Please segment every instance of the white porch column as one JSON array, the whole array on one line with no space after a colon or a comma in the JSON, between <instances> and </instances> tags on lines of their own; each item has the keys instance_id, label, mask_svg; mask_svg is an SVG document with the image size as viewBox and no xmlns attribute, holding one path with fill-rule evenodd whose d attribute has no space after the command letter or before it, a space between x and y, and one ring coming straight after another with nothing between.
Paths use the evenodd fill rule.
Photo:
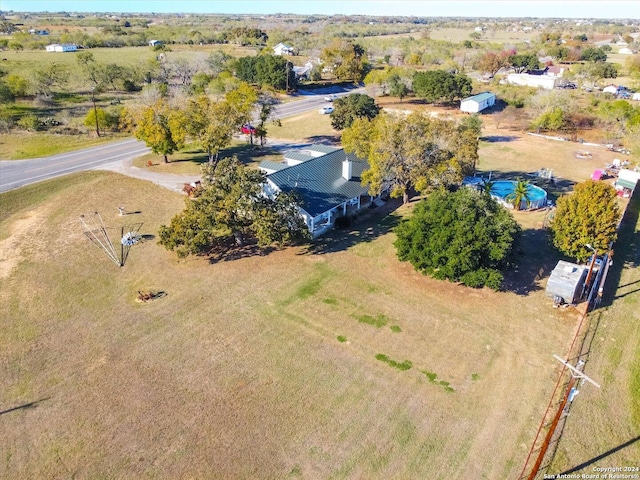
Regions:
<instances>
[{"instance_id":1,"label":"white porch column","mask_svg":"<svg viewBox=\"0 0 640 480\"><path fill-rule=\"evenodd\" d=\"M357 209L360 210L361 205L361 201L360 196L358 196L357 205Z\"/></svg>"},{"instance_id":2,"label":"white porch column","mask_svg":"<svg viewBox=\"0 0 640 480\"><path fill-rule=\"evenodd\" d=\"M310 230L312 234L314 230L314 219L312 216L310 219Z\"/></svg>"},{"instance_id":3,"label":"white porch column","mask_svg":"<svg viewBox=\"0 0 640 480\"><path fill-rule=\"evenodd\" d=\"M345 202L342 204L343 208L343 216L346 216L347 204L347 202Z\"/></svg>"}]
</instances>

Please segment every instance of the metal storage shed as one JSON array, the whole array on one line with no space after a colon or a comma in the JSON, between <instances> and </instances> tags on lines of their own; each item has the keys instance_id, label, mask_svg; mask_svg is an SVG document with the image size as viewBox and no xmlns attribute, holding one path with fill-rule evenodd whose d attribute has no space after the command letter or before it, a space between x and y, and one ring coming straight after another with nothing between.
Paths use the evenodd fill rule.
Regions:
<instances>
[{"instance_id":1,"label":"metal storage shed","mask_svg":"<svg viewBox=\"0 0 640 480\"><path fill-rule=\"evenodd\" d=\"M471 113L477 113L481 111L494 105L496 100L496 95L492 93L488 92L484 92L464 99L461 102L460 110L464 112Z\"/></svg>"},{"instance_id":2,"label":"metal storage shed","mask_svg":"<svg viewBox=\"0 0 640 480\"><path fill-rule=\"evenodd\" d=\"M586 266L572 263L560 260L552 272L546 287L546 295L556 300L561 298L561 303L574 304L579 300L588 270Z\"/></svg>"}]
</instances>

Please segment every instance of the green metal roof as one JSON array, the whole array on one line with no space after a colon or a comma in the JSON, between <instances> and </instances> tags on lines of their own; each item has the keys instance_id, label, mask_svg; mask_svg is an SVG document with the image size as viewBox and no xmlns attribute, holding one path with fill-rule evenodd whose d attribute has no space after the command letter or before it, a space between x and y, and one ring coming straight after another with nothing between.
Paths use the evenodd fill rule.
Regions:
<instances>
[{"instance_id":1,"label":"green metal roof","mask_svg":"<svg viewBox=\"0 0 640 480\"><path fill-rule=\"evenodd\" d=\"M276 162L265 160L260 163L259 168L268 170L272 170L276 171L284 169L289 167L286 163L280 162Z\"/></svg>"},{"instance_id":2,"label":"green metal roof","mask_svg":"<svg viewBox=\"0 0 640 480\"><path fill-rule=\"evenodd\" d=\"M488 92L484 92L464 99L463 98L462 102L469 101L475 101L479 103L480 103L490 98L495 97L495 94Z\"/></svg>"},{"instance_id":3,"label":"green metal roof","mask_svg":"<svg viewBox=\"0 0 640 480\"><path fill-rule=\"evenodd\" d=\"M368 168L368 163L352 154L346 154L343 149L334 150L333 152L275 172L268 175L268 179L274 183L279 189L286 192L293 191L298 193L302 198L302 208L312 216L317 216L346 201L367 193L369 189L361 185L360 180L362 172ZM345 180L342 176L342 164L345 159L352 160L352 180Z\"/></svg>"},{"instance_id":4,"label":"green metal roof","mask_svg":"<svg viewBox=\"0 0 640 480\"><path fill-rule=\"evenodd\" d=\"M326 154L335 152L341 150L339 147L330 146L328 145L319 144L315 144L305 148L304 150L309 150Z\"/></svg>"},{"instance_id":5,"label":"green metal roof","mask_svg":"<svg viewBox=\"0 0 640 480\"><path fill-rule=\"evenodd\" d=\"M296 152L287 152L284 154L284 158L298 161L305 162L314 158L317 158L317 156L314 156Z\"/></svg>"},{"instance_id":6,"label":"green metal roof","mask_svg":"<svg viewBox=\"0 0 640 480\"><path fill-rule=\"evenodd\" d=\"M618 178L615 183L616 186L620 186L633 190L637 183L631 180L623 179Z\"/></svg>"}]
</instances>

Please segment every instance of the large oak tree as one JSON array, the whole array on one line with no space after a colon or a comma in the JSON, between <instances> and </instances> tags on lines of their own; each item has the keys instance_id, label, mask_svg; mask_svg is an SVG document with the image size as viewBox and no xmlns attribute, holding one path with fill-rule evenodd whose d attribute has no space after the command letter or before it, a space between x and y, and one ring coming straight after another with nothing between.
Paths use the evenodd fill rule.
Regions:
<instances>
[{"instance_id":1,"label":"large oak tree","mask_svg":"<svg viewBox=\"0 0 640 480\"><path fill-rule=\"evenodd\" d=\"M414 190L421 192L433 187L450 185L459 182L464 176L472 173L478 156L477 152L478 136L475 129L464 126L460 127L453 121L434 118L423 112L418 112L407 115L391 115L383 112L372 121L364 118L356 119L351 127L344 130L342 140L345 150L368 160L369 169L362 173L362 183L369 185L370 193L376 195L388 191L394 197L402 197L406 204Z\"/></svg>"},{"instance_id":2,"label":"large oak tree","mask_svg":"<svg viewBox=\"0 0 640 480\"><path fill-rule=\"evenodd\" d=\"M292 194L282 193L271 198L262 194L262 186L265 181L265 174L259 170L246 168L234 157L221 159L216 168L208 163L203 169L203 185L194 198L187 198L184 211L174 216L168 226L161 226L159 232L160 243L170 250L175 250L179 256L206 253L217 247L224 247L235 243L239 247L244 245L247 236L254 237L260 246L267 246L273 244L283 245L298 242L308 237L308 231L304 222L298 211L296 199Z\"/></svg>"},{"instance_id":3,"label":"large oak tree","mask_svg":"<svg viewBox=\"0 0 640 480\"><path fill-rule=\"evenodd\" d=\"M505 268L520 228L510 213L489 196L468 188L462 188L453 193L442 190L434 192L416 206L411 216L396 228L397 239L395 243L399 260L409 261L415 269L434 278L460 282L472 287L481 287L485 285L497 290L502 286L503 276L500 270Z\"/></svg>"}]
</instances>

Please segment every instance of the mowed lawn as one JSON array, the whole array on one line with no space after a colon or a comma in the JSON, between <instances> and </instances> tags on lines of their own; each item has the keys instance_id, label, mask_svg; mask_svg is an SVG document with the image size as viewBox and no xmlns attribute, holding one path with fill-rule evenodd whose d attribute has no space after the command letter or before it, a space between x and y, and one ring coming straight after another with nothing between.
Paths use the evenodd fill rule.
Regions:
<instances>
[{"instance_id":1,"label":"mowed lawn","mask_svg":"<svg viewBox=\"0 0 640 480\"><path fill-rule=\"evenodd\" d=\"M551 354L565 351L577 320L575 311L553 309L538 280L524 271L518 281L532 284L527 294L475 290L423 277L394 256L392 227L412 206L402 207L386 216L364 219L352 231L332 234L311 248L291 248L237 259L177 258L150 238L132 248L126 266L119 268L83 236L78 217L99 210L116 243L122 226L142 223L141 234L152 235L183 206L184 197L150 184L111 173L89 172L31 186L0 195L0 256L0 362L0 435L3 439L0 478L368 478L469 478L514 478L520 471L559 368ZM166 296L145 304L136 302L137 291L164 291ZM529 243L524 253L533 263L539 254L538 246ZM389 362L412 362L408 371L389 366ZM118 216L117 207L124 202L131 215ZM388 363L375 358L386 354Z\"/></svg>"}]
</instances>

